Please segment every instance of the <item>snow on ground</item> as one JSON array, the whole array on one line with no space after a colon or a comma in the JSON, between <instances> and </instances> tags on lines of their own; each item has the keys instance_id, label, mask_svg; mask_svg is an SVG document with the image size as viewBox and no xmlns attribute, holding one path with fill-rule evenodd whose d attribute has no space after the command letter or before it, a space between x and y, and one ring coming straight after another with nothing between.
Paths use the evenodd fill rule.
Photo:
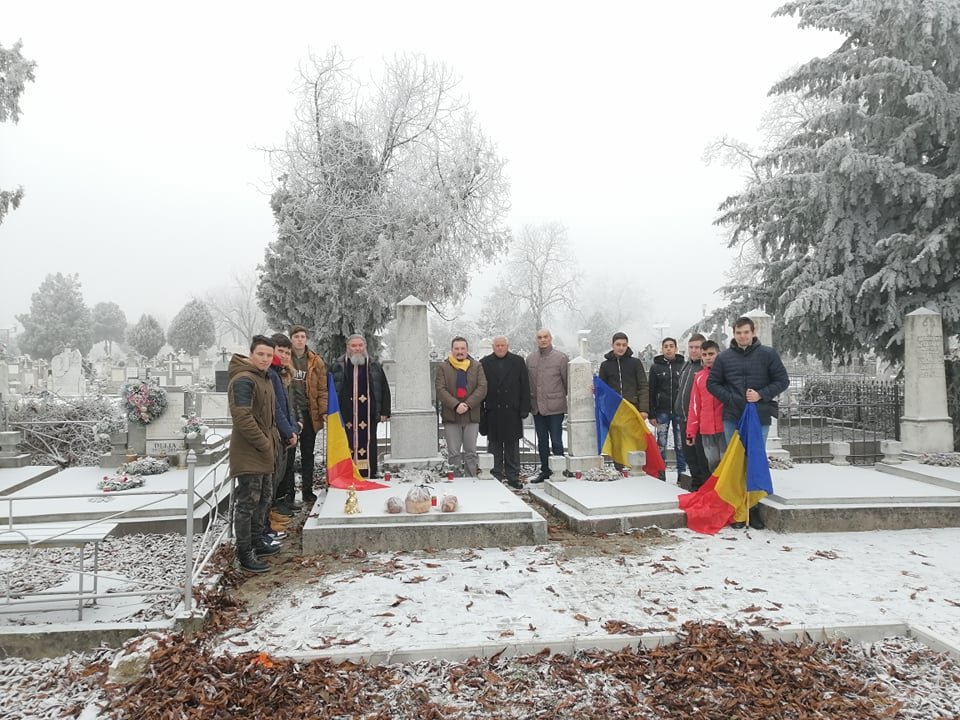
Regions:
<instances>
[{"instance_id":1,"label":"snow on ground","mask_svg":"<svg viewBox=\"0 0 960 720\"><path fill-rule=\"evenodd\" d=\"M220 648L234 653L260 649L274 655L310 656L322 650L346 648L358 655L374 651L403 651L523 642L540 643L606 637L605 622L616 620L650 630L672 630L689 620L715 620L750 626L825 626L905 622L931 629L955 645L960 645L960 529L941 529L813 534L785 534L727 529L712 538L687 531L641 531L631 536L606 538L589 557L555 543L534 548L449 550L433 553L379 553L328 575L323 569L324 557L302 559L318 566L316 576L303 583L279 583L249 631L226 637Z\"/></svg>"}]
</instances>

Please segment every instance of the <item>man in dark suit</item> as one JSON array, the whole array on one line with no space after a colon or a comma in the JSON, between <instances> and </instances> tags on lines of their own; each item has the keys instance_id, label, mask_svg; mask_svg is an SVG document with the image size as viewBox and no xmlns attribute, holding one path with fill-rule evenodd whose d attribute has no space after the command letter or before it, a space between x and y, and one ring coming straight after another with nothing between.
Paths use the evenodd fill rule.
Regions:
<instances>
[{"instance_id":1,"label":"man in dark suit","mask_svg":"<svg viewBox=\"0 0 960 720\"><path fill-rule=\"evenodd\" d=\"M523 434L522 420L529 415L531 403L529 376L524 360L517 355L509 352L508 339L502 335L492 340L493 352L480 360L487 380L487 394L483 402L481 424L487 437L489 450L494 456L493 475L515 489L521 489L519 441Z\"/></svg>"}]
</instances>

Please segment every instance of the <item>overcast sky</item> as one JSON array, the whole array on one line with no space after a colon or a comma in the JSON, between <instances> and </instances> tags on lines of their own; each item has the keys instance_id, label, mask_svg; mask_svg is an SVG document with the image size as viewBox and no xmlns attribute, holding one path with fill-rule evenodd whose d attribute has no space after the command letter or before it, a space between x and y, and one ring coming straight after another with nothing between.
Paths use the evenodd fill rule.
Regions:
<instances>
[{"instance_id":1,"label":"overcast sky","mask_svg":"<svg viewBox=\"0 0 960 720\"><path fill-rule=\"evenodd\" d=\"M271 172L260 147L278 145L291 121L298 64L311 50L320 55L336 43L364 74L386 56L410 50L447 63L457 72L481 124L506 159L512 205L510 226L558 220L567 227L575 254L593 282L629 284L638 312L636 347L655 337L653 322L669 323L668 333L678 333L720 300L714 293L732 256L712 222L719 202L740 187L738 173L702 163L703 147L724 133L752 140L771 85L789 68L835 48L838 38L797 28L794 19L769 17L780 2L695 0L687 3L427 2L205 2L150 4L123 2L0 2L0 44L24 40L24 54L37 62L36 79L25 92L20 124L0 123L0 187L25 186L24 204L0 225L0 328L11 328L48 272L79 273L87 304L115 300L133 322L145 311L167 323L186 301L256 266L275 233L267 198ZM477 308L484 286L481 280L467 308Z\"/></svg>"}]
</instances>

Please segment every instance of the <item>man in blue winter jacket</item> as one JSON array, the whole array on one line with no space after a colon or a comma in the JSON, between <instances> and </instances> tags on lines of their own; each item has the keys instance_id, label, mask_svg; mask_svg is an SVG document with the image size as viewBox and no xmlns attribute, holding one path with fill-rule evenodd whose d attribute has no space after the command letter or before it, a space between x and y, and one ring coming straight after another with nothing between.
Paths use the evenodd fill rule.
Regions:
<instances>
[{"instance_id":1,"label":"man in blue winter jacket","mask_svg":"<svg viewBox=\"0 0 960 720\"><path fill-rule=\"evenodd\" d=\"M707 390L723 404L724 433L728 444L736 430L742 413L748 403L756 403L765 442L767 437L772 418L778 415L778 407L775 398L789 387L789 376L777 352L772 347L764 346L756 336L754 323L749 317L739 317L734 324L734 338L729 348L720 353L711 369L707 382Z\"/></svg>"}]
</instances>

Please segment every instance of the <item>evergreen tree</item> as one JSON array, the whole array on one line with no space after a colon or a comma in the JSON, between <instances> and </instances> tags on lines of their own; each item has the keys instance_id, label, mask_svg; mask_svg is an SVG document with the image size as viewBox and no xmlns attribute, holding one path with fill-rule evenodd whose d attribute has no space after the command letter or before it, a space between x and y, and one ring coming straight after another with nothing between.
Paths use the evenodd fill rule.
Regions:
<instances>
[{"instance_id":1,"label":"evergreen tree","mask_svg":"<svg viewBox=\"0 0 960 720\"><path fill-rule=\"evenodd\" d=\"M34 70L36 63L23 57L21 52L22 44L19 40L9 49L0 45L0 122L11 121L16 124L19 120L20 112L19 101L27 82L34 81ZM0 224L9 211L18 207L23 195L23 188L18 188L12 191L0 190Z\"/></svg>"},{"instance_id":2,"label":"evergreen tree","mask_svg":"<svg viewBox=\"0 0 960 720\"><path fill-rule=\"evenodd\" d=\"M92 308L93 342L105 342L107 355L112 355L112 342L123 342L125 336L127 323L125 315L119 306L113 302L102 302L97 304Z\"/></svg>"},{"instance_id":3,"label":"evergreen tree","mask_svg":"<svg viewBox=\"0 0 960 720\"><path fill-rule=\"evenodd\" d=\"M24 326L24 331L18 338L21 350L34 357L49 359L58 354L67 346L77 349L84 355L88 355L93 343L93 326L90 312L83 300L78 274L49 274L31 298L31 305L29 314L18 315L17 320Z\"/></svg>"},{"instance_id":4,"label":"evergreen tree","mask_svg":"<svg viewBox=\"0 0 960 720\"><path fill-rule=\"evenodd\" d=\"M903 356L902 316L920 306L936 307L942 314L947 335L960 331L960 27L960 4L941 0L861 0L800 0L784 4L776 14L798 16L799 26L840 32L845 38L832 54L807 62L773 87L773 94L795 93L823 101L822 108L759 162L767 172L722 204L718 222L732 227L731 245L750 241L759 249L759 282L726 288L735 312L759 306L778 318L780 349L796 354L811 353L828 364L849 361L853 355L871 349L893 361Z\"/></svg>"},{"instance_id":5,"label":"evergreen tree","mask_svg":"<svg viewBox=\"0 0 960 720\"><path fill-rule=\"evenodd\" d=\"M135 352L147 358L154 358L163 346L165 341L164 332L158 321L152 315L143 314L137 323L127 332L127 342Z\"/></svg>"},{"instance_id":6,"label":"evergreen tree","mask_svg":"<svg viewBox=\"0 0 960 720\"><path fill-rule=\"evenodd\" d=\"M437 307L462 299L472 270L504 249L510 234L502 223L507 207L507 187L502 175L503 162L488 139L480 132L464 101L454 94L456 81L445 67L414 57L400 57L385 65L383 77L366 89L350 73L338 50L321 59L313 59L303 78L304 97L286 147L275 154L277 181L271 200L279 235L266 249L257 296L271 326L284 328L297 323L310 328L314 347L328 357L343 351L345 337L354 331L373 336L393 317L395 303L412 294Z\"/></svg>"},{"instance_id":7,"label":"evergreen tree","mask_svg":"<svg viewBox=\"0 0 960 720\"><path fill-rule=\"evenodd\" d=\"M176 350L183 349L191 356L198 355L200 350L207 348L214 344L215 338L215 326L212 314L204 301L195 299L187 303L172 320L167 333L167 340Z\"/></svg>"}]
</instances>

